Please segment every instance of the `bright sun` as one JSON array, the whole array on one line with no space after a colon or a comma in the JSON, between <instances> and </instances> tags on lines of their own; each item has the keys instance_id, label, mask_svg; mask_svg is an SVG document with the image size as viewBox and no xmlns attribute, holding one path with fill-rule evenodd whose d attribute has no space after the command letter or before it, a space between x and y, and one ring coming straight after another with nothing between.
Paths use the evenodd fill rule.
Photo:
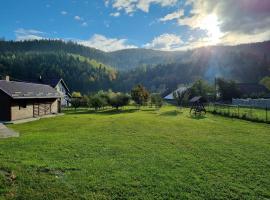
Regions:
<instances>
[{"instance_id":1,"label":"bright sun","mask_svg":"<svg viewBox=\"0 0 270 200\"><path fill-rule=\"evenodd\" d=\"M213 14L206 16L203 20L201 25L204 30L206 30L209 38L209 42L213 44L217 44L219 42L222 35L221 31L220 30L217 16Z\"/></svg>"}]
</instances>

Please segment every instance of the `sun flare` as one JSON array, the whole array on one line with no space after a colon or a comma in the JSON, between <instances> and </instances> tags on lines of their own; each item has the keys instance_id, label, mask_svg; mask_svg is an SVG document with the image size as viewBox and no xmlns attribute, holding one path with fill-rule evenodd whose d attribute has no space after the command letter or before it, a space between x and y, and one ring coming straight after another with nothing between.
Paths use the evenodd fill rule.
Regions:
<instances>
[{"instance_id":1,"label":"sun flare","mask_svg":"<svg viewBox=\"0 0 270 200\"><path fill-rule=\"evenodd\" d=\"M207 31L208 39L209 37L209 42L213 44L217 44L219 42L222 35L221 31L220 30L218 19L216 15L214 14L212 14L205 17L202 22L202 28Z\"/></svg>"}]
</instances>

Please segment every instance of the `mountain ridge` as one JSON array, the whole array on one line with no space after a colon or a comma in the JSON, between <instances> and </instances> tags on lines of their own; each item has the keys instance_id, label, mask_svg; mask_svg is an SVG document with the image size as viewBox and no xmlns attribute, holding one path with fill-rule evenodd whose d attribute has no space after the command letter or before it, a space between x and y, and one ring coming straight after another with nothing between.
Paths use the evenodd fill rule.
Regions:
<instances>
[{"instance_id":1,"label":"mountain ridge","mask_svg":"<svg viewBox=\"0 0 270 200\"><path fill-rule=\"evenodd\" d=\"M270 41L258 43L245 44L234 46L215 46L203 47L186 51L162 51L146 49L129 49L112 52L105 52L92 48L87 47L70 42L43 40L38 40L34 41L0 41L0 74L7 74L12 75L20 79L29 78L26 76L33 76L30 78L36 78L47 69L59 76L65 78L73 90L79 90L84 93L88 93L102 89L112 89L120 91L128 91L135 85L141 83L154 92L160 92L174 88L179 84L188 84L198 79L203 79L213 82L215 77L222 77L228 79L232 79L238 82L252 82L257 83L265 76L270 75ZM69 72L65 72L67 68L77 75L75 76ZM17 67L21 71L16 70Z\"/></svg>"}]
</instances>

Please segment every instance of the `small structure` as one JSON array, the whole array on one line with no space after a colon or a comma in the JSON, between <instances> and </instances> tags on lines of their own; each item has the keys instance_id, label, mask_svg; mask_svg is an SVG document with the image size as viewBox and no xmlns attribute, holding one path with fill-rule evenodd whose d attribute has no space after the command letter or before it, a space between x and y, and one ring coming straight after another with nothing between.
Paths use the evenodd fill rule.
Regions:
<instances>
[{"instance_id":1,"label":"small structure","mask_svg":"<svg viewBox=\"0 0 270 200\"><path fill-rule=\"evenodd\" d=\"M42 84L38 84L22 82L11 81L7 78L6 80L0 80L0 121L11 121L30 118L46 115L59 113L61 108L60 103L61 95L55 89L50 86Z\"/></svg>"},{"instance_id":2,"label":"small structure","mask_svg":"<svg viewBox=\"0 0 270 200\"><path fill-rule=\"evenodd\" d=\"M204 98L200 96L195 96L197 97L194 97L189 101L191 105L190 112L191 113L195 114L196 115L201 115L202 113L206 114L206 110L203 103L205 102L205 99Z\"/></svg>"},{"instance_id":3,"label":"small structure","mask_svg":"<svg viewBox=\"0 0 270 200\"><path fill-rule=\"evenodd\" d=\"M62 97L61 98L61 106L62 106L66 107L70 105L70 101L71 97L70 91L65 82L62 78L48 79L43 79L40 77L39 83L40 83L44 84L49 85L55 89L60 93Z\"/></svg>"}]
</instances>

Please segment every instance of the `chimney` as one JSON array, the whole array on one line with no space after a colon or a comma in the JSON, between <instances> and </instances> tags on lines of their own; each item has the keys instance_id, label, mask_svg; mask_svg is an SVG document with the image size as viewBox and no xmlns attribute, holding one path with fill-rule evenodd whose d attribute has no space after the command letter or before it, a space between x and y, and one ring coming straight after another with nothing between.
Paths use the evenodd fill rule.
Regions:
<instances>
[{"instance_id":1,"label":"chimney","mask_svg":"<svg viewBox=\"0 0 270 200\"><path fill-rule=\"evenodd\" d=\"M6 76L6 81L10 81L10 77L8 76Z\"/></svg>"}]
</instances>

